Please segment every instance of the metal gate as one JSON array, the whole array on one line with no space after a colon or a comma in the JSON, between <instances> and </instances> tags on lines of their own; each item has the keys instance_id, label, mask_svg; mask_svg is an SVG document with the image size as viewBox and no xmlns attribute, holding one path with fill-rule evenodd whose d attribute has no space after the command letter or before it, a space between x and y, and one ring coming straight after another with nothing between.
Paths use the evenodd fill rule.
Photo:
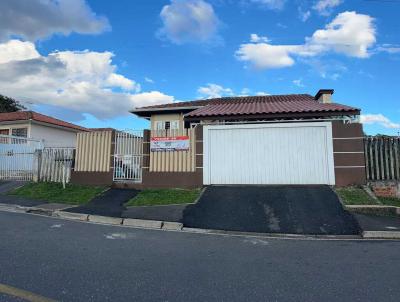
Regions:
<instances>
[{"instance_id":1,"label":"metal gate","mask_svg":"<svg viewBox=\"0 0 400 302\"><path fill-rule=\"evenodd\" d=\"M125 181L142 182L142 163L143 135L143 131L141 130L139 131L134 131L124 132L120 131L116 132L115 137L114 165L113 181Z\"/></svg>"},{"instance_id":2,"label":"metal gate","mask_svg":"<svg viewBox=\"0 0 400 302\"><path fill-rule=\"evenodd\" d=\"M5 180L17 180L32 181L38 174L38 154L43 148L42 142L38 140L28 138L4 135L0 135L0 179Z\"/></svg>"}]
</instances>

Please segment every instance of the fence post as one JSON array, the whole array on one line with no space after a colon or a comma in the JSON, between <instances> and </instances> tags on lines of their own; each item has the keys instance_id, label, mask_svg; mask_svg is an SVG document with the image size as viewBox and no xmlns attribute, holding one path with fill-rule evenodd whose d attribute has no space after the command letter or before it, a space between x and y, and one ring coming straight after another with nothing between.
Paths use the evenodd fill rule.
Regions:
<instances>
[{"instance_id":1,"label":"fence post","mask_svg":"<svg viewBox=\"0 0 400 302\"><path fill-rule=\"evenodd\" d=\"M37 161L37 166L38 164L37 171L37 175L36 180L33 181L40 182L42 161L42 150L36 150L35 153L36 153Z\"/></svg>"}]
</instances>

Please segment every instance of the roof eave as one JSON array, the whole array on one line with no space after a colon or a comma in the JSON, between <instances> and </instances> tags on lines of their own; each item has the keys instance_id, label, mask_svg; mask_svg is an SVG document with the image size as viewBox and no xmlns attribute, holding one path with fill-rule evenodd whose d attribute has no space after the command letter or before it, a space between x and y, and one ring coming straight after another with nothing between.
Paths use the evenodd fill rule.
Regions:
<instances>
[{"instance_id":1,"label":"roof eave","mask_svg":"<svg viewBox=\"0 0 400 302\"><path fill-rule=\"evenodd\" d=\"M185 121L195 121L211 119L212 120L217 120L221 119L228 120L232 120L245 118L252 119L264 119L287 118L316 118L334 116L355 116L360 115L360 110L352 110L348 111L339 111L325 112L327 111L321 112L308 112L286 113L279 113L257 114L247 114L225 115L214 115L194 116L196 117L190 116L184 116Z\"/></svg>"},{"instance_id":2,"label":"roof eave","mask_svg":"<svg viewBox=\"0 0 400 302\"><path fill-rule=\"evenodd\" d=\"M146 108L138 108L130 111L130 113L134 114L139 117L145 118L149 118L153 114L159 114L184 111L190 111L188 112L204 107L202 106L183 106L181 107L170 107L166 108L162 107Z\"/></svg>"}]
</instances>

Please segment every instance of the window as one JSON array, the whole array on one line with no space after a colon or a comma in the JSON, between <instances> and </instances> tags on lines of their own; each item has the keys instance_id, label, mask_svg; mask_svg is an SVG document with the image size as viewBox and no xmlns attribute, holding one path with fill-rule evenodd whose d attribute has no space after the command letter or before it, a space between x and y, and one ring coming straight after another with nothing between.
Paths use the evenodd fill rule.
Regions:
<instances>
[{"instance_id":1,"label":"window","mask_svg":"<svg viewBox=\"0 0 400 302\"><path fill-rule=\"evenodd\" d=\"M155 130L164 130L164 122L162 121L156 121L155 124Z\"/></svg>"},{"instance_id":2,"label":"window","mask_svg":"<svg viewBox=\"0 0 400 302\"><path fill-rule=\"evenodd\" d=\"M12 129L12 136L23 137L27 138L27 128L16 128Z\"/></svg>"},{"instance_id":3,"label":"window","mask_svg":"<svg viewBox=\"0 0 400 302\"><path fill-rule=\"evenodd\" d=\"M177 130L179 129L179 125L180 121L178 120L174 120L170 121L156 121L155 124L155 130L169 130L169 129L173 130Z\"/></svg>"},{"instance_id":4,"label":"window","mask_svg":"<svg viewBox=\"0 0 400 302\"><path fill-rule=\"evenodd\" d=\"M9 129L0 129L0 135L9 135Z\"/></svg>"},{"instance_id":5,"label":"window","mask_svg":"<svg viewBox=\"0 0 400 302\"><path fill-rule=\"evenodd\" d=\"M170 124L170 128L174 130L178 130L179 128L179 121L177 120L173 120L175 121L171 121Z\"/></svg>"}]
</instances>

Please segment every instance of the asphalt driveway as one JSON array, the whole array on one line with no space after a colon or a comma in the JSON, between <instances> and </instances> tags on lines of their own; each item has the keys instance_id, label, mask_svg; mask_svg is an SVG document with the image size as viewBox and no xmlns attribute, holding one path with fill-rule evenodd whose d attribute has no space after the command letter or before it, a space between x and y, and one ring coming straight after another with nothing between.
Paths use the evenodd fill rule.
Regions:
<instances>
[{"instance_id":1,"label":"asphalt driveway","mask_svg":"<svg viewBox=\"0 0 400 302\"><path fill-rule=\"evenodd\" d=\"M112 188L97 196L87 204L82 206L74 207L64 210L68 212L91 214L89 215L96 215L116 217L121 217L122 213L126 210L125 203L138 194L139 190L127 189L116 189Z\"/></svg>"},{"instance_id":2,"label":"asphalt driveway","mask_svg":"<svg viewBox=\"0 0 400 302\"><path fill-rule=\"evenodd\" d=\"M328 235L359 235L359 226L351 214L344 210L336 195L329 186L210 186L205 191L198 202L185 208L182 219L184 226L211 229L251 232Z\"/></svg>"}]
</instances>

